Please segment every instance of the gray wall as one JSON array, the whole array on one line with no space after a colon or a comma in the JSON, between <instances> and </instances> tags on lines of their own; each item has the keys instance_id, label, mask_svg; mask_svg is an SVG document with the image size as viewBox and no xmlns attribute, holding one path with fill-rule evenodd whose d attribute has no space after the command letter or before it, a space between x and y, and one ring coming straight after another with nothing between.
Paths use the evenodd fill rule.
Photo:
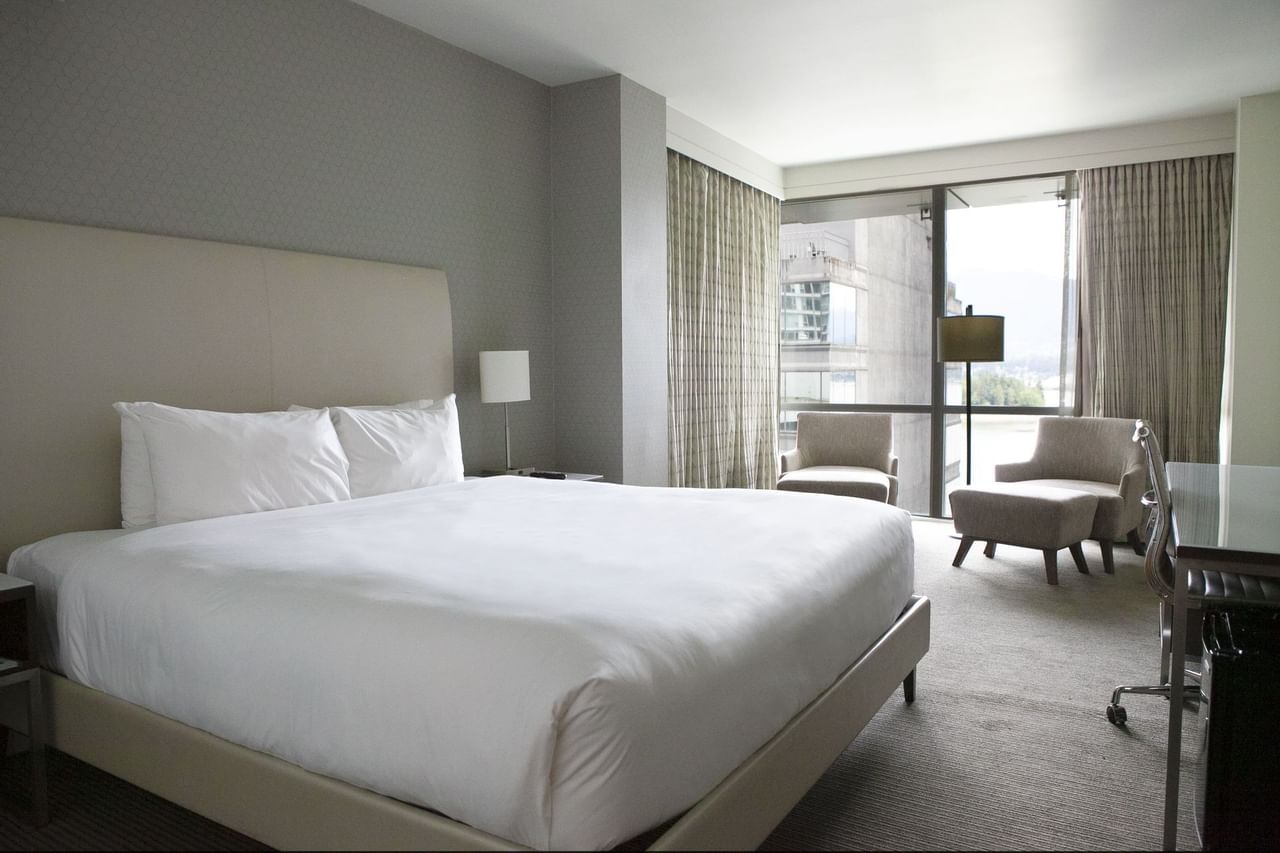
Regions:
<instances>
[{"instance_id":1,"label":"gray wall","mask_svg":"<svg viewBox=\"0 0 1280 853\"><path fill-rule=\"evenodd\" d=\"M666 99L616 74L554 89L554 179L556 440L557 458L564 469L602 473L610 481L644 485L668 484L667 424Z\"/></svg>"},{"instance_id":2,"label":"gray wall","mask_svg":"<svg viewBox=\"0 0 1280 853\"><path fill-rule=\"evenodd\" d=\"M613 482L623 481L622 421L622 256L620 250L621 221L620 100L619 77L607 77L554 88L554 328L555 348L556 458L564 470L600 473Z\"/></svg>"},{"instance_id":3,"label":"gray wall","mask_svg":"<svg viewBox=\"0 0 1280 853\"><path fill-rule=\"evenodd\" d=\"M1277 438L1280 415L1280 386L1274 369L1280 362L1280 281L1280 242L1275 238L1280 211L1280 91L1239 99L1235 163L1233 233L1228 325L1230 338L1226 350L1228 386L1224 422L1224 462L1248 465L1280 465L1280 442ZM1233 518L1232 527L1241 521Z\"/></svg>"},{"instance_id":4,"label":"gray wall","mask_svg":"<svg viewBox=\"0 0 1280 853\"><path fill-rule=\"evenodd\" d=\"M666 99L626 78L619 78L621 103L622 301L622 335L624 480L627 484L668 486L669 482L668 434L667 285L667 196Z\"/></svg>"},{"instance_id":5,"label":"gray wall","mask_svg":"<svg viewBox=\"0 0 1280 853\"><path fill-rule=\"evenodd\" d=\"M223 0L217 3L188 0L5 0L0 3L0 214L438 267L448 272L453 307L455 367L468 469L499 466L503 452L501 407L479 404L477 352L483 349L530 349L533 401L512 405L513 455L520 464L555 465L553 374L551 91L543 85L343 0ZM620 336L616 327L595 332Z\"/></svg>"}]
</instances>

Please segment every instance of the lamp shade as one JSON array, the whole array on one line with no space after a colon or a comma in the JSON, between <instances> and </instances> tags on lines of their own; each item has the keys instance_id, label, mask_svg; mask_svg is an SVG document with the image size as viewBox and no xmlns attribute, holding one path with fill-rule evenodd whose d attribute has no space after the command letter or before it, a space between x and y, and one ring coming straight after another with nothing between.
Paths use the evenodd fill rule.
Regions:
<instances>
[{"instance_id":1,"label":"lamp shade","mask_svg":"<svg viewBox=\"0 0 1280 853\"><path fill-rule=\"evenodd\" d=\"M1004 317L996 315L976 315L970 314L944 317L937 319L937 360L941 362L996 362L1004 360L1003 348L1004 342Z\"/></svg>"},{"instance_id":2,"label":"lamp shade","mask_svg":"<svg viewBox=\"0 0 1280 853\"><path fill-rule=\"evenodd\" d=\"M501 403L530 400L528 351L482 351L480 355L480 367L481 401L485 403Z\"/></svg>"}]
</instances>

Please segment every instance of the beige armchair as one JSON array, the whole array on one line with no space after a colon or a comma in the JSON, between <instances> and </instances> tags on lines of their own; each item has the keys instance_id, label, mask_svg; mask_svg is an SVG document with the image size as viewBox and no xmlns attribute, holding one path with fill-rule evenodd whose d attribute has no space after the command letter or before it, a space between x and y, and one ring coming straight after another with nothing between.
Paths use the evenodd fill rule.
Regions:
<instances>
[{"instance_id":1,"label":"beige armchair","mask_svg":"<svg viewBox=\"0 0 1280 853\"><path fill-rule=\"evenodd\" d=\"M896 505L898 489L898 459L893 453L892 416L887 414L831 412L799 412L796 449L781 455L781 476L777 484L779 490L823 493L868 499Z\"/></svg>"},{"instance_id":2,"label":"beige armchair","mask_svg":"<svg viewBox=\"0 0 1280 853\"><path fill-rule=\"evenodd\" d=\"M1143 524L1145 514L1141 499L1147 483L1142 448L1132 440L1134 419L1047 417L1039 421L1036 447L1030 461L996 465L994 478L999 482L1019 482L1096 494L1098 501L1089 538L1096 540L1101 548L1105 572L1114 573L1113 541L1125 536L1137 554L1142 555L1144 550L1137 528Z\"/></svg>"}]
</instances>

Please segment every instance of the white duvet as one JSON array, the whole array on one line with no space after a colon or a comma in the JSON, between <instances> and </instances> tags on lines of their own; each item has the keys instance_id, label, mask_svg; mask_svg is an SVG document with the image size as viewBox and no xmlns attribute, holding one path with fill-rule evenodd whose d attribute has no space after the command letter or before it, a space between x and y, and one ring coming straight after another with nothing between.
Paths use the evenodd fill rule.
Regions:
<instances>
[{"instance_id":1,"label":"white duvet","mask_svg":"<svg viewBox=\"0 0 1280 853\"><path fill-rule=\"evenodd\" d=\"M83 534L57 537L15 552L9 570L38 578L44 602L56 599L57 664L69 678L302 767L433 809L501 837L537 848L606 848L678 814L705 794L810 701L890 626L912 592L912 537L906 512L863 500L763 491L654 489L502 477L309 507L182 523L86 541Z\"/></svg>"}]
</instances>

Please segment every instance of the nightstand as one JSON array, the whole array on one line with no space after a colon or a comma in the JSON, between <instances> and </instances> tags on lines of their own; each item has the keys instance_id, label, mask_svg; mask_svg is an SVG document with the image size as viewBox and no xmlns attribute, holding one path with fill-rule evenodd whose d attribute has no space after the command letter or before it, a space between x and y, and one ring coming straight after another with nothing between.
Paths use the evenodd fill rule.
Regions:
<instances>
[{"instance_id":1,"label":"nightstand","mask_svg":"<svg viewBox=\"0 0 1280 853\"><path fill-rule=\"evenodd\" d=\"M28 714L28 733L31 755L31 801L34 824L42 827L48 820L47 789L44 744L45 719L42 696L41 670L35 659L35 633L36 619L34 586L29 582L0 572L0 690L8 690L22 683L26 689ZM7 730L0 728L0 758L6 754Z\"/></svg>"}]
</instances>

